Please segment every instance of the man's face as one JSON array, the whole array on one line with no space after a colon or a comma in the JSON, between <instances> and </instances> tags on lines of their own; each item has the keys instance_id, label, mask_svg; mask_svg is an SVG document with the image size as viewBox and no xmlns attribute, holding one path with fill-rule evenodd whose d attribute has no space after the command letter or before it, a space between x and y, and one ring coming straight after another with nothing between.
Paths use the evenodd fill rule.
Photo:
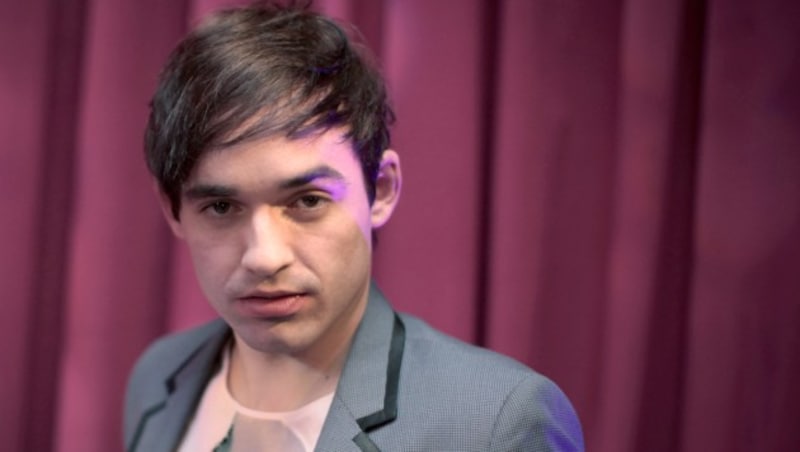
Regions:
<instances>
[{"instance_id":1,"label":"man's face","mask_svg":"<svg viewBox=\"0 0 800 452\"><path fill-rule=\"evenodd\" d=\"M180 220L170 217L168 201L163 196L164 210L175 233L187 242L201 287L212 305L233 329L237 338L251 348L267 353L320 356L341 348L349 341L364 311L370 278L371 232L389 219L399 193L400 176L397 156L392 150L384 153L373 205L369 204L360 165L349 141L344 140L341 128L298 139L272 138L254 141L206 154L200 159L182 190Z\"/></svg>"}]
</instances>

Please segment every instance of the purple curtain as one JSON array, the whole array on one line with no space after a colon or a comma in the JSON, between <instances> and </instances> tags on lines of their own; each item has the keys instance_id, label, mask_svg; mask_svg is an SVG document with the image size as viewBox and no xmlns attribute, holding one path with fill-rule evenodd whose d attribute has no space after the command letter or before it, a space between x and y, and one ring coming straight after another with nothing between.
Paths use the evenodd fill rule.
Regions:
<instances>
[{"instance_id":1,"label":"purple curtain","mask_svg":"<svg viewBox=\"0 0 800 452\"><path fill-rule=\"evenodd\" d=\"M800 204L800 5L795 0L661 1L491 0L316 0L315 8L356 24L383 67L398 116L393 142L402 159L405 182L400 208L380 234L375 260L376 279L398 309L419 315L446 332L515 357L555 379L572 399L582 420L589 450L601 452L800 451L796 409L800 402ZM125 379L136 357L153 338L213 317L196 285L187 253L164 226L141 154L147 107L162 62L186 30L208 12L238 2L217 0L145 1L32 0L0 2L0 190L6 200L0 215L0 287L5 312L0 318L0 432L5 450L76 452L121 450L121 411Z\"/></svg>"}]
</instances>

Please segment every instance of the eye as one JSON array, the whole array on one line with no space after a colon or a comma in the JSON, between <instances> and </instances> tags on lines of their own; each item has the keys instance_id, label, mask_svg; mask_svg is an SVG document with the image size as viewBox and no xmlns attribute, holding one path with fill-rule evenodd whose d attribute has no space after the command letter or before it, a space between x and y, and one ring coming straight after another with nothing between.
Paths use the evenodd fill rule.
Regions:
<instances>
[{"instance_id":1,"label":"eye","mask_svg":"<svg viewBox=\"0 0 800 452\"><path fill-rule=\"evenodd\" d=\"M205 211L207 211L214 215L219 216L223 216L229 213L232 208L232 204L228 201L224 201L220 200L209 204L202 209Z\"/></svg>"},{"instance_id":2,"label":"eye","mask_svg":"<svg viewBox=\"0 0 800 452\"><path fill-rule=\"evenodd\" d=\"M302 209L315 209L321 206L321 204L325 202L324 198L318 195L308 194L310 195L304 195L295 200L291 207Z\"/></svg>"}]
</instances>

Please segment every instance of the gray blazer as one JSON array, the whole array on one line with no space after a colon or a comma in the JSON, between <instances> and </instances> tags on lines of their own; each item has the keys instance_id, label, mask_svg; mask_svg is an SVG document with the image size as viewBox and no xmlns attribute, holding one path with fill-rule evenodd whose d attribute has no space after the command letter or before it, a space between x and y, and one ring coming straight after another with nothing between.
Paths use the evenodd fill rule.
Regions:
<instances>
[{"instance_id":1,"label":"gray blazer","mask_svg":"<svg viewBox=\"0 0 800 452\"><path fill-rule=\"evenodd\" d=\"M567 398L554 383L512 359L459 341L434 330L419 319L395 313L377 289L372 287L364 317L357 331L315 450L328 452L367 451L481 451L582 451L584 447L580 424ZM124 438L126 450L153 452L175 450L179 444L208 381L219 365L220 351L232 333L223 321L217 320L198 328L159 339L145 352L134 368L127 389L124 416Z\"/></svg>"}]
</instances>

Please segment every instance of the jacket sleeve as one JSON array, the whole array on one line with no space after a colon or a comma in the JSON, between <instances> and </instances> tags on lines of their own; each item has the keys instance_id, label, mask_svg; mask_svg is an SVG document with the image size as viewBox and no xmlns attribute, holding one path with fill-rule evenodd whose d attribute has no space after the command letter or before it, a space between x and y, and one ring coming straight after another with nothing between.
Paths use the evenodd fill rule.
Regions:
<instances>
[{"instance_id":1,"label":"jacket sleeve","mask_svg":"<svg viewBox=\"0 0 800 452\"><path fill-rule=\"evenodd\" d=\"M553 382L538 374L521 381L507 397L496 419L492 434L490 450L498 452L518 451L523 452L581 452L585 450L580 423L574 410L566 396Z\"/></svg>"}]
</instances>

